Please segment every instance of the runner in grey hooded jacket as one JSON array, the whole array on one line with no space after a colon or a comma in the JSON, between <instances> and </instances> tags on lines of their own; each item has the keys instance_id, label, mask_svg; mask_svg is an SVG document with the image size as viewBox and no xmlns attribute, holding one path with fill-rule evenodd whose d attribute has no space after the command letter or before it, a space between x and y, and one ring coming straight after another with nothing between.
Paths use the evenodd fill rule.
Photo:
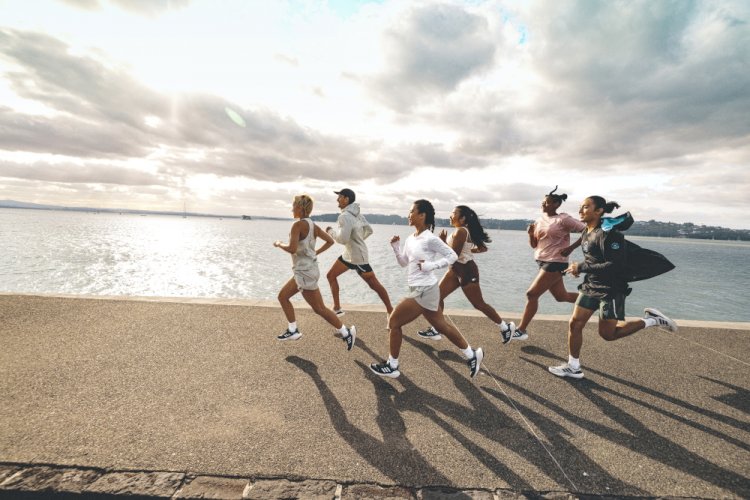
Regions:
<instances>
[{"instance_id":1,"label":"runner in grey hooded jacket","mask_svg":"<svg viewBox=\"0 0 750 500\"><path fill-rule=\"evenodd\" d=\"M338 218L338 230L331 228L327 231L333 238L336 242L345 246L342 258L349 263L359 265L369 263L368 256L368 249L364 240L372 234L373 230L365 218L360 212L360 208L359 203L354 202L346 206Z\"/></svg>"},{"instance_id":2,"label":"runner in grey hooded jacket","mask_svg":"<svg viewBox=\"0 0 750 500\"><path fill-rule=\"evenodd\" d=\"M339 195L337 200L341 213L338 219L338 228L327 227L326 231L337 242L345 246L344 252L333 264L327 275L331 290L333 301L333 309L339 316L344 314L339 301L339 288L337 277L350 269L356 271L359 275L379 296L389 315L393 308L387 292L383 286L378 280L369 264L368 248L364 240L373 233L372 228L360 211L360 205L354 201L355 193L349 189L343 189L335 194Z\"/></svg>"}]
</instances>

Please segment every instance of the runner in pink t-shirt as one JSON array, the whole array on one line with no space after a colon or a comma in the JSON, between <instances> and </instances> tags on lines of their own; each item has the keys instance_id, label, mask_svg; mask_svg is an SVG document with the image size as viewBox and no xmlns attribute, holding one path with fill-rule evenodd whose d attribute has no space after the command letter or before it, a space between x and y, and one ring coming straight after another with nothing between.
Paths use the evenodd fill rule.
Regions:
<instances>
[{"instance_id":1,"label":"runner in pink t-shirt","mask_svg":"<svg viewBox=\"0 0 750 500\"><path fill-rule=\"evenodd\" d=\"M543 198L541 207L543 214L536 222L529 225L528 230L530 246L535 249L534 256L539 266L539 272L526 293L527 300L521 322L516 330L513 339L520 340L526 340L528 336L526 329L538 310L538 298L549 290L558 302L565 302L574 303L578 297L578 293L568 292L565 287L562 273L567 267L569 254L580 245L580 238L571 246L570 241L570 233L579 233L586 227L582 222L565 213L556 213L560 206L567 198L567 194L554 194L558 186Z\"/></svg>"}]
</instances>

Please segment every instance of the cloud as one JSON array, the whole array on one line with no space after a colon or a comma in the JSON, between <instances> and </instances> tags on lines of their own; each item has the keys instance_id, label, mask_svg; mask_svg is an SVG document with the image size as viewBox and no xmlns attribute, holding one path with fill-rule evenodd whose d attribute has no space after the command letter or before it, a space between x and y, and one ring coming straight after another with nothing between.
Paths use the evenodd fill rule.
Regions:
<instances>
[{"instance_id":1,"label":"cloud","mask_svg":"<svg viewBox=\"0 0 750 500\"><path fill-rule=\"evenodd\" d=\"M0 54L19 69L5 74L18 96L43 104L56 113L54 117L19 113L9 107L0 107L0 128L9 131L0 137L0 147L5 150L64 155L93 159L147 159L161 163L163 172L210 173L284 182L312 176L323 180L347 179L377 179L380 183L404 176L403 162L379 142L358 140L323 134L267 110L245 110L223 98L207 94L160 94L137 82L124 71L86 55L73 55L65 44L50 36L0 29ZM237 126L225 110L230 109L242 118L245 126Z\"/></svg>"},{"instance_id":2,"label":"cloud","mask_svg":"<svg viewBox=\"0 0 750 500\"><path fill-rule=\"evenodd\" d=\"M4 161L0 161L0 177L71 184L114 184L126 186L143 186L164 184L164 180L153 174L124 167L101 164L89 164L81 165L71 161L63 162L35 162L31 164L26 164Z\"/></svg>"},{"instance_id":3,"label":"cloud","mask_svg":"<svg viewBox=\"0 0 750 500\"><path fill-rule=\"evenodd\" d=\"M485 18L457 5L446 3L419 4L401 15L399 21L384 33L385 70L374 78L370 90L380 99L396 111L409 108L423 100L439 97L454 90L465 79L480 72L491 65L495 56L496 46Z\"/></svg>"},{"instance_id":4,"label":"cloud","mask_svg":"<svg viewBox=\"0 0 750 500\"><path fill-rule=\"evenodd\" d=\"M132 13L154 17L166 11L179 9L188 6L191 0L109 0L109 2L105 0L59 0L62 2L77 8L88 10L100 10L103 4L110 3Z\"/></svg>"}]
</instances>

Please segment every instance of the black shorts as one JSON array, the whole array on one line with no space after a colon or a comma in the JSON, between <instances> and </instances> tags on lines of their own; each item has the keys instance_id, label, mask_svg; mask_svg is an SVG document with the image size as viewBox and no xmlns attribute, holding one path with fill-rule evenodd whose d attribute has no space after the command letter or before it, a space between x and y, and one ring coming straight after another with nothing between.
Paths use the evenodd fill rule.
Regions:
<instances>
[{"instance_id":1,"label":"black shorts","mask_svg":"<svg viewBox=\"0 0 750 500\"><path fill-rule=\"evenodd\" d=\"M580 307L591 310L598 310L600 320L614 320L624 321L625 317L625 301L626 295L623 293L619 293L603 298L598 298L580 292L575 304Z\"/></svg>"},{"instance_id":2,"label":"black shorts","mask_svg":"<svg viewBox=\"0 0 750 500\"><path fill-rule=\"evenodd\" d=\"M454 262L450 268L457 278L461 287L464 287L471 284L479 282L479 273L478 268L474 260L470 260L465 263Z\"/></svg>"},{"instance_id":3,"label":"black shorts","mask_svg":"<svg viewBox=\"0 0 750 500\"><path fill-rule=\"evenodd\" d=\"M568 263L558 262L546 262L537 260L539 268L547 272L556 273L562 273L568 267Z\"/></svg>"},{"instance_id":4,"label":"black shorts","mask_svg":"<svg viewBox=\"0 0 750 500\"><path fill-rule=\"evenodd\" d=\"M369 264L362 264L358 265L345 261L342 256L339 256L338 260L351 270L355 270L359 274L374 272Z\"/></svg>"}]
</instances>

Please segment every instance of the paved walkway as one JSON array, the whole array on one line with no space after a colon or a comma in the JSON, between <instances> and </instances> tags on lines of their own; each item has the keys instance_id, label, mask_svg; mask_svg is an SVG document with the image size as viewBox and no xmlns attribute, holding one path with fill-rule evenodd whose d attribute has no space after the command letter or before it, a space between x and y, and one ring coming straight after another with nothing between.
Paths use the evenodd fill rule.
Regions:
<instances>
[{"instance_id":1,"label":"paved walkway","mask_svg":"<svg viewBox=\"0 0 750 500\"><path fill-rule=\"evenodd\" d=\"M717 325L684 327L675 335L653 328L612 344L600 339L590 324L585 337L583 362L586 378L577 382L555 378L545 369L566 359L565 322L535 320L529 340L502 346L488 319L476 316L450 316L474 346L483 346L486 356L482 373L473 381L458 351L446 341L428 342L410 334L401 353L402 377L386 381L371 374L366 365L387 353L384 312L350 311L342 318L358 327L357 347L350 353L327 325L308 309L298 307L298 322L304 334L298 342L280 343L273 338L286 327L279 307L23 296L0 294L0 496L35 491L131 492L160 496L209 497L186 490L213 484L232 492L218 498L277 498L386 498L485 498L565 492L575 495L722 497L750 498L750 331ZM132 487L106 490L119 479ZM419 319L409 330L425 326Z\"/></svg>"}]
</instances>

